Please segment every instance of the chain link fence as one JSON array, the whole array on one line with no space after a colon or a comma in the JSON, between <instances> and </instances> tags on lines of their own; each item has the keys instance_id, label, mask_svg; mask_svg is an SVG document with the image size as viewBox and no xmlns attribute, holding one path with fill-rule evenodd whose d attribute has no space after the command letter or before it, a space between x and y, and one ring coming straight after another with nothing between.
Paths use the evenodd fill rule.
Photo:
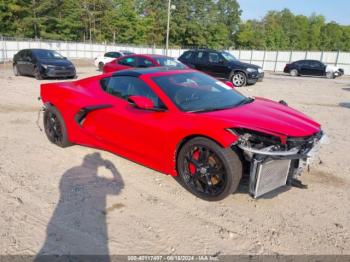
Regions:
<instances>
[{"instance_id":1,"label":"chain link fence","mask_svg":"<svg viewBox=\"0 0 350 262\"><path fill-rule=\"evenodd\" d=\"M8 62L12 61L13 57L19 50L29 48L39 48L55 50L70 59L93 59L109 51L126 50L136 53L145 54L156 54L165 55L167 50L163 47L149 46L139 46L128 44L102 44L86 42L78 42L60 41L33 39L20 39L0 36L0 62ZM320 60L326 64L339 66L344 69L346 75L350 75L350 52L316 51L277 51L255 50L227 50L241 61L254 64L261 66L265 70L278 72L283 70L286 63L304 59L309 59ZM168 55L174 57L178 57L188 49L180 48L172 48L168 50Z\"/></svg>"}]
</instances>

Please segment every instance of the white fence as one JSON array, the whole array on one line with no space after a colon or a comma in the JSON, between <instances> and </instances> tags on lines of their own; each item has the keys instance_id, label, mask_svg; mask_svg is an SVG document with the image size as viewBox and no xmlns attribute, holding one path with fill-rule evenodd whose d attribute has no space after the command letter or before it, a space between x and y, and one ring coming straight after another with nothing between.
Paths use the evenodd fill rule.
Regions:
<instances>
[{"instance_id":1,"label":"white fence","mask_svg":"<svg viewBox=\"0 0 350 262\"><path fill-rule=\"evenodd\" d=\"M114 44L116 45L106 44L78 43L78 42L51 41L37 40L20 40L12 38L6 38L0 37L0 62L4 62L11 61L13 57L19 50L27 48L41 48L50 49L58 51L63 55L71 59L92 59L109 51L124 50L128 50L135 53L150 54L166 54L165 48L148 47ZM327 64L336 65L344 69L346 75L350 75L350 53L344 52L312 51L270 51L248 50L230 50L239 60L261 66L264 70L271 71L282 71L286 63L303 59L312 59L319 60ZM167 55L174 57L178 57L187 49L170 49Z\"/></svg>"}]
</instances>

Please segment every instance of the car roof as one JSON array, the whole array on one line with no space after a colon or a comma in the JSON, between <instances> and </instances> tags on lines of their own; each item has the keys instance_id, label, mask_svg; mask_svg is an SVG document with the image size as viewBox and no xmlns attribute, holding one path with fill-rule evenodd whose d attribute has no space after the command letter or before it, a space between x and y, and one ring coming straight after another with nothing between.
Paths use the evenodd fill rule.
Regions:
<instances>
[{"instance_id":1,"label":"car roof","mask_svg":"<svg viewBox=\"0 0 350 262\"><path fill-rule=\"evenodd\" d=\"M58 52L55 50L47 49L33 48L26 48L28 49L23 49L19 51L28 51L26 50L35 51L53 51Z\"/></svg>"},{"instance_id":2,"label":"car roof","mask_svg":"<svg viewBox=\"0 0 350 262\"><path fill-rule=\"evenodd\" d=\"M226 51L222 50L208 49L210 48L206 49L208 48L200 48L196 49L191 49L186 52L190 51L193 52L197 51L201 51L216 52L224 52Z\"/></svg>"},{"instance_id":3,"label":"car roof","mask_svg":"<svg viewBox=\"0 0 350 262\"><path fill-rule=\"evenodd\" d=\"M180 71L182 72L184 71L189 72L191 71L196 72L195 70L187 69L189 68L182 69L171 67L150 67L148 68L137 68L124 70L118 71L112 74L112 76L128 76L139 77L143 75L157 74L160 73L169 73L173 72L176 73Z\"/></svg>"},{"instance_id":4,"label":"car roof","mask_svg":"<svg viewBox=\"0 0 350 262\"><path fill-rule=\"evenodd\" d=\"M173 57L163 55L155 54L134 54L134 53L127 56L124 57L133 57L137 56L144 57L157 58L162 57L167 58L171 58Z\"/></svg>"},{"instance_id":5,"label":"car roof","mask_svg":"<svg viewBox=\"0 0 350 262\"><path fill-rule=\"evenodd\" d=\"M311 59L304 59L296 61L295 62L295 63L300 62L305 62L303 61L312 62L320 62L322 61Z\"/></svg>"}]
</instances>

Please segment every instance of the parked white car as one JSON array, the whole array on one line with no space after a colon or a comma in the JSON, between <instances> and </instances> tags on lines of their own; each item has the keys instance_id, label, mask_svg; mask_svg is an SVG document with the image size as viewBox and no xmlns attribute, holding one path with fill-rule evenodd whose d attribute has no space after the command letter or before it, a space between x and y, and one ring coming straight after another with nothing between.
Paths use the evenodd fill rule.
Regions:
<instances>
[{"instance_id":1,"label":"parked white car","mask_svg":"<svg viewBox=\"0 0 350 262\"><path fill-rule=\"evenodd\" d=\"M101 71L103 70L103 67L105 64L110 62L117 58L118 58L122 56L134 54L133 52L122 50L124 51L118 51L108 52L103 55L96 58L95 59L94 63L97 68Z\"/></svg>"}]
</instances>

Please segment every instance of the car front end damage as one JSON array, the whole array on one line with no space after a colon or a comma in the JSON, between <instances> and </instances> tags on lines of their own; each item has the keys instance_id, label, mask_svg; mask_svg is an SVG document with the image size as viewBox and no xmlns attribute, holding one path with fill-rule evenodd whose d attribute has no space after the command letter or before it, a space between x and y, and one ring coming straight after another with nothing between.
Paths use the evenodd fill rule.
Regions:
<instances>
[{"instance_id":1,"label":"car front end damage","mask_svg":"<svg viewBox=\"0 0 350 262\"><path fill-rule=\"evenodd\" d=\"M249 192L255 199L282 186L287 185L302 187L306 187L297 179L315 156L321 144L325 138L324 132L320 131L309 136L299 137L276 136L241 128L236 128L228 130L240 138L232 145L237 147L241 150L244 160L248 164L249 176Z\"/></svg>"}]
</instances>

